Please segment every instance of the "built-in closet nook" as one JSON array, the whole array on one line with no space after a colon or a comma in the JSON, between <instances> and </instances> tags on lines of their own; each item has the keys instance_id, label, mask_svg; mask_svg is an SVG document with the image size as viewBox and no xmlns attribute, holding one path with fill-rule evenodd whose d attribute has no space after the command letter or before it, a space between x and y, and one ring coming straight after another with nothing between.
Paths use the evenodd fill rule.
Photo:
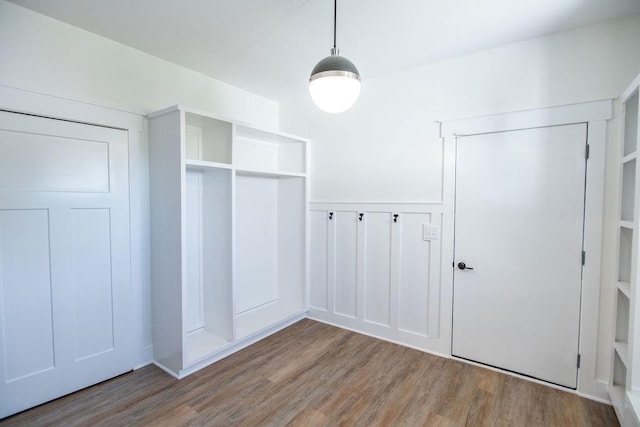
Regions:
<instances>
[{"instance_id":1,"label":"built-in closet nook","mask_svg":"<svg viewBox=\"0 0 640 427\"><path fill-rule=\"evenodd\" d=\"M176 377L182 377L302 318L307 308L306 298L308 278L307 242L308 188L308 140L287 134L267 131L179 106L175 106L149 115L149 149L151 225L151 265L154 362Z\"/></svg>"},{"instance_id":2,"label":"built-in closet nook","mask_svg":"<svg viewBox=\"0 0 640 427\"><path fill-rule=\"evenodd\" d=\"M638 182L637 164L638 160L639 114L639 99L640 77L639 75L620 98L621 114L620 126L621 134L620 153L617 161L620 167L619 191L617 279L614 301L615 307L611 374L609 388L609 396L622 425L631 425L640 406L640 398L637 389L640 385L640 322L638 299L638 233L640 213L638 206L640 184Z\"/></svg>"}]
</instances>

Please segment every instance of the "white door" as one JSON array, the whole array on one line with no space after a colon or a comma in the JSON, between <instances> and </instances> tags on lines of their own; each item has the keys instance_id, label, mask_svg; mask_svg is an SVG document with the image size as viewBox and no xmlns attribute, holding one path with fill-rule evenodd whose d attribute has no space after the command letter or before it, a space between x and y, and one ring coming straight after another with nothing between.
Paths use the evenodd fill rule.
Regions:
<instances>
[{"instance_id":1,"label":"white door","mask_svg":"<svg viewBox=\"0 0 640 427\"><path fill-rule=\"evenodd\" d=\"M130 273L127 131L0 111L0 418L4 417L128 371L133 367L130 334Z\"/></svg>"},{"instance_id":2,"label":"white door","mask_svg":"<svg viewBox=\"0 0 640 427\"><path fill-rule=\"evenodd\" d=\"M586 124L568 125L459 137L457 141L456 172L454 305L452 355L519 373L570 388L576 388L581 287L585 182Z\"/></svg>"}]
</instances>

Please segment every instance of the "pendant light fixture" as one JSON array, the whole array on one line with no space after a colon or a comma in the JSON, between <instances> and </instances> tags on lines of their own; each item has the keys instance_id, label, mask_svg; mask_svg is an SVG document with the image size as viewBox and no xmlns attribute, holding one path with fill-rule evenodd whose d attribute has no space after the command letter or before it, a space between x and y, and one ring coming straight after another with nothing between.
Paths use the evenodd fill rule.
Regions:
<instances>
[{"instance_id":1,"label":"pendant light fixture","mask_svg":"<svg viewBox=\"0 0 640 427\"><path fill-rule=\"evenodd\" d=\"M353 63L345 57L339 55L339 50L336 45L337 0L334 0L334 23L333 46L331 50L331 55L321 60L313 69L309 81L309 88L310 94L315 104L322 110L331 113L339 113L350 109L359 97L361 85L359 72Z\"/></svg>"}]
</instances>

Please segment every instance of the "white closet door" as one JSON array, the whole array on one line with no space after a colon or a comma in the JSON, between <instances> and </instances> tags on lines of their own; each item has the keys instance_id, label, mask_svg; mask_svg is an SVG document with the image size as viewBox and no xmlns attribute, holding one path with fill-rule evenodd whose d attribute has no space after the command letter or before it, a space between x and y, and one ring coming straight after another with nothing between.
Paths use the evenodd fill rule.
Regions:
<instances>
[{"instance_id":1,"label":"white closet door","mask_svg":"<svg viewBox=\"0 0 640 427\"><path fill-rule=\"evenodd\" d=\"M128 371L133 367L130 334L130 275L127 135L125 131L0 111L0 332L0 418L4 417Z\"/></svg>"},{"instance_id":2,"label":"white closet door","mask_svg":"<svg viewBox=\"0 0 640 427\"><path fill-rule=\"evenodd\" d=\"M520 373L567 387L576 388L581 286L585 184L586 123L461 137L457 141L455 226L455 264L462 262L474 270L456 267L454 279L453 341L452 353L457 356Z\"/></svg>"}]
</instances>

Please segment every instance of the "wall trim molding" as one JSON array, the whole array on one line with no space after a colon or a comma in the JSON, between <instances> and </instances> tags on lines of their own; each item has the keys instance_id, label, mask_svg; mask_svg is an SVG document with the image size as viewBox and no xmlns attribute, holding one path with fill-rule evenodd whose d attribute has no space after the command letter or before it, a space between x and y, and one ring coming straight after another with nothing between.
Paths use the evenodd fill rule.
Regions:
<instances>
[{"instance_id":1,"label":"wall trim molding","mask_svg":"<svg viewBox=\"0 0 640 427\"><path fill-rule=\"evenodd\" d=\"M321 201L310 201L310 204L323 205L343 205L347 204L354 205L356 204L361 205L382 205L380 204L389 205L422 205L426 206L441 205L444 203L441 201L325 201L319 200Z\"/></svg>"},{"instance_id":2,"label":"wall trim molding","mask_svg":"<svg viewBox=\"0 0 640 427\"><path fill-rule=\"evenodd\" d=\"M314 319L420 350L448 356L450 349L448 333L443 333L449 323L440 313L444 306L440 303L441 285L442 229L443 203L423 204L378 203L310 203L312 229L311 234L311 270L316 272L310 283L309 302L309 316ZM368 269L384 264L381 282L377 282L371 277L378 277ZM436 237L424 238L425 228L429 224L435 230Z\"/></svg>"},{"instance_id":3,"label":"wall trim molding","mask_svg":"<svg viewBox=\"0 0 640 427\"><path fill-rule=\"evenodd\" d=\"M552 107L511 112L442 122L442 136L447 139L457 136L466 136L523 129L607 120L612 117L612 99L557 106Z\"/></svg>"},{"instance_id":4,"label":"wall trim molding","mask_svg":"<svg viewBox=\"0 0 640 427\"><path fill-rule=\"evenodd\" d=\"M398 203L392 202L388 203L384 202L373 202L369 203L359 202L313 202L309 203L309 210L349 210L347 211L367 210L374 211L378 210L383 211L394 210L408 212L425 212L440 211L443 205L441 202L433 203Z\"/></svg>"}]
</instances>

